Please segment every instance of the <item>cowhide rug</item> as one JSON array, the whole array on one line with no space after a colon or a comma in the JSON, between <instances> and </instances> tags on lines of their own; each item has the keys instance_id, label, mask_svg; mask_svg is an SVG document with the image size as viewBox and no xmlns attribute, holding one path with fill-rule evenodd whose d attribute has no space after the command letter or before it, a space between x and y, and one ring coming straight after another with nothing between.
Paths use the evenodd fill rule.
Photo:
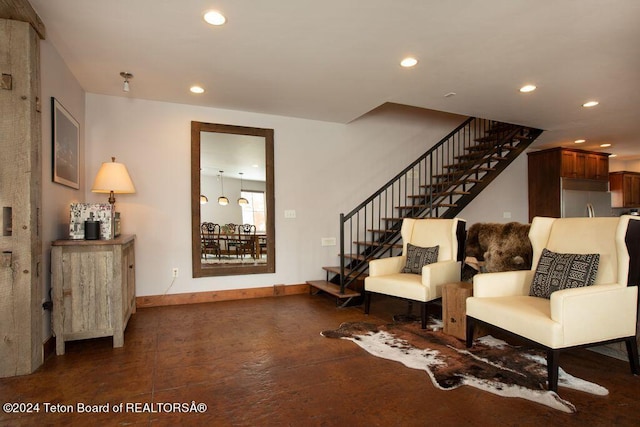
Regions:
<instances>
[{"instance_id":1,"label":"cowhide rug","mask_svg":"<svg viewBox=\"0 0 640 427\"><path fill-rule=\"evenodd\" d=\"M537 350L511 346L505 342L489 336L476 339L472 348L467 349L462 341L441 332L441 322L430 320L430 324L426 330L421 330L419 322L397 322L393 324L380 326L365 322L344 323L336 330L322 331L321 335L328 338L338 338L350 340L374 356L397 361L410 368L427 371L434 385L442 390L454 389L463 385L467 385L505 397L518 397L542 404L569 413L577 412L575 406L562 398L556 393L546 389L547 372L545 354ZM572 376L560 369L559 374L559 386L570 388L598 395L608 395L608 390L596 384L588 382Z\"/></svg>"}]
</instances>

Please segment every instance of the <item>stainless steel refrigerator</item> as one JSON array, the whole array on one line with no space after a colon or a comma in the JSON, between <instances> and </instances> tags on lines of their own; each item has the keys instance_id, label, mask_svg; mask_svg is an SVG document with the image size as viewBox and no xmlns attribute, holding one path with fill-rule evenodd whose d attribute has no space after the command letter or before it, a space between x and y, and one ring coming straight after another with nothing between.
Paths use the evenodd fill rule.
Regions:
<instances>
[{"instance_id":1,"label":"stainless steel refrigerator","mask_svg":"<svg viewBox=\"0 0 640 427\"><path fill-rule=\"evenodd\" d=\"M601 217L614 215L611 205L611 194L609 191L609 183L606 181L601 181L581 179L561 178L561 217L587 217L592 216Z\"/></svg>"}]
</instances>

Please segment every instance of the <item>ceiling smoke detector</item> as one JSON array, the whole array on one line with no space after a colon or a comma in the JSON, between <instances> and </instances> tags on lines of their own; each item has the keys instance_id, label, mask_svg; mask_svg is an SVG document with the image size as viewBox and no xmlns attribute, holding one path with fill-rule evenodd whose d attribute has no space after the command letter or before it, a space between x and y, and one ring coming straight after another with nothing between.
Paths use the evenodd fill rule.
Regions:
<instances>
[{"instance_id":1,"label":"ceiling smoke detector","mask_svg":"<svg viewBox=\"0 0 640 427\"><path fill-rule=\"evenodd\" d=\"M132 74L128 72L120 72L120 75L123 79L124 77L123 90L125 92L129 92L130 88L129 87L129 80L133 78L134 77L133 74Z\"/></svg>"}]
</instances>

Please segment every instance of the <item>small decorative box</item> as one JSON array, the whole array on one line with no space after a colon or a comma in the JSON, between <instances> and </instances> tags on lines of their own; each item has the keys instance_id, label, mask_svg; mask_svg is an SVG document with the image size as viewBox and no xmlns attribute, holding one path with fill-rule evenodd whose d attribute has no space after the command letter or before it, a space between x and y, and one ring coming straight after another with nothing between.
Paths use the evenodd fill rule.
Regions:
<instances>
[{"instance_id":1,"label":"small decorative box","mask_svg":"<svg viewBox=\"0 0 640 427\"><path fill-rule=\"evenodd\" d=\"M88 220L95 220L100 221L100 240L111 240L112 214L112 206L107 203L100 204L98 203L72 203L70 209L70 223L69 227L70 231L69 235L70 239L85 239L84 223Z\"/></svg>"}]
</instances>

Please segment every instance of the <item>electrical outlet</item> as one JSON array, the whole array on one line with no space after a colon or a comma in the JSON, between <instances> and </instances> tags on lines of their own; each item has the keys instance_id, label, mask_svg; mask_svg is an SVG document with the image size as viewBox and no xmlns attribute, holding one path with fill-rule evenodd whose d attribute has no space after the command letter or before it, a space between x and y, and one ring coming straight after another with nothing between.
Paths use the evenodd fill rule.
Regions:
<instances>
[{"instance_id":1,"label":"electrical outlet","mask_svg":"<svg viewBox=\"0 0 640 427\"><path fill-rule=\"evenodd\" d=\"M172 271L172 276L173 278L177 278L179 273L179 272L178 268L173 268Z\"/></svg>"}]
</instances>

